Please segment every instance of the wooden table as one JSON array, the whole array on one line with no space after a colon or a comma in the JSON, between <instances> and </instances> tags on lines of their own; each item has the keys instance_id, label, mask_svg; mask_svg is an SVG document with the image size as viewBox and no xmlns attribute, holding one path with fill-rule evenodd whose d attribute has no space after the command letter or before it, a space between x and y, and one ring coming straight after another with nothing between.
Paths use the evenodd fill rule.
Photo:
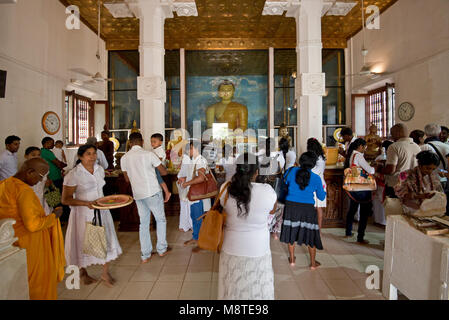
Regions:
<instances>
[{"instance_id":1,"label":"wooden table","mask_svg":"<svg viewBox=\"0 0 449 320\"><path fill-rule=\"evenodd\" d=\"M345 227L345 221L346 215L348 208L348 199L347 195L343 189L343 183L344 177L343 175L344 169L339 167L333 166L326 166L324 176L327 186L327 206L323 216L322 228L338 228Z\"/></svg>"},{"instance_id":2,"label":"wooden table","mask_svg":"<svg viewBox=\"0 0 449 320\"><path fill-rule=\"evenodd\" d=\"M382 292L385 297L391 300L397 300L398 294L398 290L403 294L410 299L425 300L448 300L449 268L449 237L445 236L429 236L418 230L410 224L404 216L388 216L385 237L383 280Z\"/></svg>"}]
</instances>

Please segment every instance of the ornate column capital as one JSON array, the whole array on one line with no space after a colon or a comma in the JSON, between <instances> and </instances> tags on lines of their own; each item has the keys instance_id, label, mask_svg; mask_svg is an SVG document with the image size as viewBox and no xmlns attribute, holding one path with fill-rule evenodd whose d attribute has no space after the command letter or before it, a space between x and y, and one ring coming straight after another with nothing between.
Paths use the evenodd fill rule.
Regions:
<instances>
[{"instance_id":1,"label":"ornate column capital","mask_svg":"<svg viewBox=\"0 0 449 320\"><path fill-rule=\"evenodd\" d=\"M166 101L166 82L162 77L158 76L154 76L150 77L137 77L137 96L138 100L152 99Z\"/></svg>"},{"instance_id":2,"label":"ornate column capital","mask_svg":"<svg viewBox=\"0 0 449 320\"><path fill-rule=\"evenodd\" d=\"M198 16L198 13L195 1L189 1L183 0L185 1L178 1L174 2L173 7L173 11L175 11L176 12L178 16Z\"/></svg>"},{"instance_id":3,"label":"ornate column capital","mask_svg":"<svg viewBox=\"0 0 449 320\"><path fill-rule=\"evenodd\" d=\"M284 0L266 0L262 15L281 15L286 11L286 17L297 17L299 8L309 0L292 0L288 1ZM321 16L327 15L330 16L332 15L337 16L346 16L357 4L357 2L347 2L337 1L337 2L326 0L322 2ZM312 0L316 5L316 0Z\"/></svg>"}]
</instances>

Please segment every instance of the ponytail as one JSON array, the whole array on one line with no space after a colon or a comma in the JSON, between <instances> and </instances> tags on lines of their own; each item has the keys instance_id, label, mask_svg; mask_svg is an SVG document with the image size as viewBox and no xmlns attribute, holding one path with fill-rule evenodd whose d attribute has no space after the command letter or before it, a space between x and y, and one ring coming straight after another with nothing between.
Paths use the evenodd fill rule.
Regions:
<instances>
[{"instance_id":1,"label":"ponytail","mask_svg":"<svg viewBox=\"0 0 449 320\"><path fill-rule=\"evenodd\" d=\"M350 159L354 151L358 149L361 145L362 146L366 145L366 141L363 139L359 138L354 141L354 142L350 144L348 149L347 154L345 161L345 168L349 168L351 164L350 163Z\"/></svg>"},{"instance_id":2,"label":"ponytail","mask_svg":"<svg viewBox=\"0 0 449 320\"><path fill-rule=\"evenodd\" d=\"M237 217L247 217L249 210L249 206L251 199L251 190L252 188L251 181L257 171L258 167L258 162L257 157L249 153L245 153L238 157L237 161L236 172L232 178L230 184L228 188L229 194L236 200L238 212Z\"/></svg>"},{"instance_id":3,"label":"ponytail","mask_svg":"<svg viewBox=\"0 0 449 320\"><path fill-rule=\"evenodd\" d=\"M317 157L315 153L311 152L306 152L301 155L301 156L299 160L300 168L297 173L296 175L296 179L295 180L301 190L305 190L305 188L309 185L311 176L311 172L310 170L314 168L316 164L317 160Z\"/></svg>"}]
</instances>

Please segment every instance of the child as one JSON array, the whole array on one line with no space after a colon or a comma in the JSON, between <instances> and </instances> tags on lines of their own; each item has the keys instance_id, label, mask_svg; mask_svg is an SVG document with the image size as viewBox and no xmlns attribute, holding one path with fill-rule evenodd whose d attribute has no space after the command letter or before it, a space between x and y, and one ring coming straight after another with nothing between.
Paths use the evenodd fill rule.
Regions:
<instances>
[{"instance_id":1,"label":"child","mask_svg":"<svg viewBox=\"0 0 449 320\"><path fill-rule=\"evenodd\" d=\"M166 155L163 146L163 137L161 134L157 133L151 136L151 145L153 149L153 151L159 158L163 163L164 164L166 159Z\"/></svg>"},{"instance_id":2,"label":"child","mask_svg":"<svg viewBox=\"0 0 449 320\"><path fill-rule=\"evenodd\" d=\"M47 215L52 214L53 210L47 203L44 197L44 189L46 185L51 184L51 181L47 179L47 174L42 180L32 187L42 206L43 207L46 214ZM35 158L40 158L41 152L39 148L37 147L31 146L33 147L28 147L25 152L25 159L28 160Z\"/></svg>"},{"instance_id":3,"label":"child","mask_svg":"<svg viewBox=\"0 0 449 320\"><path fill-rule=\"evenodd\" d=\"M63 143L61 140L57 140L55 143L55 147L52 151L55 155L58 160L62 162L67 164L67 159L66 161L65 153L63 149Z\"/></svg>"}]
</instances>

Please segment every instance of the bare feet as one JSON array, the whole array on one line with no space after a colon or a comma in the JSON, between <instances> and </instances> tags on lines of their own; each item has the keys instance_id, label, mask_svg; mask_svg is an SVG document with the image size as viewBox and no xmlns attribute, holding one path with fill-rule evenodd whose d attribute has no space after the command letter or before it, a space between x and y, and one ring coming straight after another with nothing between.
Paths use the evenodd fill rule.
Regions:
<instances>
[{"instance_id":1,"label":"bare feet","mask_svg":"<svg viewBox=\"0 0 449 320\"><path fill-rule=\"evenodd\" d=\"M197 244L197 240L192 239L184 242L184 246L195 245Z\"/></svg>"},{"instance_id":2,"label":"bare feet","mask_svg":"<svg viewBox=\"0 0 449 320\"><path fill-rule=\"evenodd\" d=\"M369 241L367 240L359 240L361 241L357 241L357 243L364 245L369 244Z\"/></svg>"},{"instance_id":3,"label":"bare feet","mask_svg":"<svg viewBox=\"0 0 449 320\"><path fill-rule=\"evenodd\" d=\"M166 255L172 251L172 247L167 246L167 248L165 252L161 254L158 255L161 257L162 257Z\"/></svg>"},{"instance_id":4,"label":"bare feet","mask_svg":"<svg viewBox=\"0 0 449 320\"><path fill-rule=\"evenodd\" d=\"M279 240L279 238L277 234L278 233L274 233L274 238L275 240Z\"/></svg>"},{"instance_id":5,"label":"bare feet","mask_svg":"<svg viewBox=\"0 0 449 320\"><path fill-rule=\"evenodd\" d=\"M97 282L97 280L89 276L86 271L82 271L80 272L80 276L83 280L83 282L85 285L89 285L93 283Z\"/></svg>"},{"instance_id":6,"label":"bare feet","mask_svg":"<svg viewBox=\"0 0 449 320\"><path fill-rule=\"evenodd\" d=\"M310 268L311 270L315 270L322 264L320 263L319 262L315 260L315 264L313 266L311 263Z\"/></svg>"},{"instance_id":7,"label":"bare feet","mask_svg":"<svg viewBox=\"0 0 449 320\"><path fill-rule=\"evenodd\" d=\"M151 259L151 257L148 258L143 260L141 260L141 264L145 264L149 262Z\"/></svg>"},{"instance_id":8,"label":"bare feet","mask_svg":"<svg viewBox=\"0 0 449 320\"><path fill-rule=\"evenodd\" d=\"M202 249L199 247L197 246L193 248L192 251L193 253L197 253L201 251Z\"/></svg>"},{"instance_id":9,"label":"bare feet","mask_svg":"<svg viewBox=\"0 0 449 320\"><path fill-rule=\"evenodd\" d=\"M105 284L105 285L111 288L112 288L115 282L116 282L115 279L114 280L108 272L106 275L104 273L101 277L101 279Z\"/></svg>"},{"instance_id":10,"label":"bare feet","mask_svg":"<svg viewBox=\"0 0 449 320\"><path fill-rule=\"evenodd\" d=\"M294 267L295 266L296 258L294 255L293 260L290 256L288 259L290 266Z\"/></svg>"},{"instance_id":11,"label":"bare feet","mask_svg":"<svg viewBox=\"0 0 449 320\"><path fill-rule=\"evenodd\" d=\"M169 200L172 194L169 192L165 194L164 204L165 202L166 204Z\"/></svg>"}]
</instances>

